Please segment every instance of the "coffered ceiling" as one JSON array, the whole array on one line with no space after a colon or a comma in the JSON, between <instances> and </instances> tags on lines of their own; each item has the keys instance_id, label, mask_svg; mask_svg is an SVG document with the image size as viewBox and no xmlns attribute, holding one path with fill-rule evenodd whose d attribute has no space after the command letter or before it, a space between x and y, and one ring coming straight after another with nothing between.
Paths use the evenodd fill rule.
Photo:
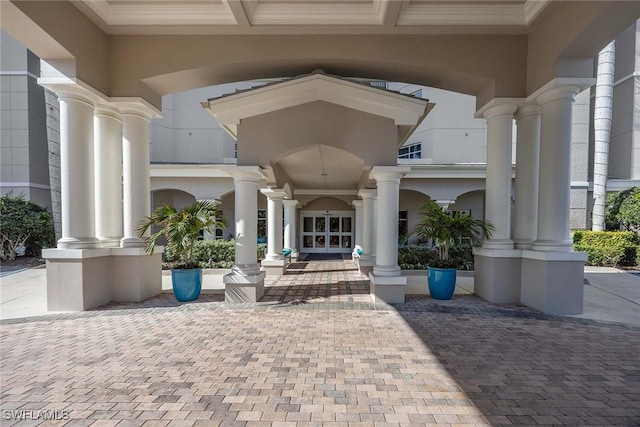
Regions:
<instances>
[{"instance_id":1,"label":"coffered ceiling","mask_svg":"<svg viewBox=\"0 0 640 427\"><path fill-rule=\"evenodd\" d=\"M550 0L76 0L72 3L109 34L175 34L179 33L204 34L223 34L366 33L370 34L453 33L525 33L529 25L547 5Z\"/></svg>"}]
</instances>

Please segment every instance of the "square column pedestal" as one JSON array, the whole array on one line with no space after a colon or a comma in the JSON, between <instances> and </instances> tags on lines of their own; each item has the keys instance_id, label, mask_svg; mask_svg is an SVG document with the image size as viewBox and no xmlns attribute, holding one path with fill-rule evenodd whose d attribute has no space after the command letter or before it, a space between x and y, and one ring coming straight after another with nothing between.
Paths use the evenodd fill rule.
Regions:
<instances>
[{"instance_id":1,"label":"square column pedestal","mask_svg":"<svg viewBox=\"0 0 640 427\"><path fill-rule=\"evenodd\" d=\"M583 313L584 277L584 264L588 257L587 253L577 252L550 252L522 250L522 277L521 282L522 286L521 299L522 303L548 314L566 315Z\"/></svg>"},{"instance_id":2,"label":"square column pedestal","mask_svg":"<svg viewBox=\"0 0 640 427\"><path fill-rule=\"evenodd\" d=\"M507 249L498 249L474 248L474 293L480 297L492 303L519 303L521 296L521 250Z\"/></svg>"},{"instance_id":3,"label":"square column pedestal","mask_svg":"<svg viewBox=\"0 0 640 427\"><path fill-rule=\"evenodd\" d=\"M285 275L287 268L287 261L284 257L281 259L275 259L271 260L265 259L261 261L261 268L266 274L270 276L277 275Z\"/></svg>"},{"instance_id":4,"label":"square column pedestal","mask_svg":"<svg viewBox=\"0 0 640 427\"><path fill-rule=\"evenodd\" d=\"M407 281L406 277L402 276L376 276L372 273L369 273L370 287L370 293L374 303L378 303L382 302L387 303L405 303L405 293Z\"/></svg>"},{"instance_id":5,"label":"square column pedestal","mask_svg":"<svg viewBox=\"0 0 640 427\"><path fill-rule=\"evenodd\" d=\"M235 273L231 273L224 276L225 292L225 303L254 303L259 301L264 294L264 280L266 273L262 271L255 275L247 275L247 276Z\"/></svg>"},{"instance_id":6,"label":"square column pedestal","mask_svg":"<svg viewBox=\"0 0 640 427\"><path fill-rule=\"evenodd\" d=\"M43 256L46 260L47 294L47 310L52 311L81 311L91 309L112 302L139 302L162 293L161 247L152 257L144 252L143 248L103 248L99 249L43 249Z\"/></svg>"}]
</instances>

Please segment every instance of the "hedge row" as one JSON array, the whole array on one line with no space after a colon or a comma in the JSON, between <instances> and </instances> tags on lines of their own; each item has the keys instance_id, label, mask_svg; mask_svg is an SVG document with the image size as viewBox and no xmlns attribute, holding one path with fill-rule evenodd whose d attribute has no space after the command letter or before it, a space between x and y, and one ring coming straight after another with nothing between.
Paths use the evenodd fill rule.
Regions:
<instances>
[{"instance_id":1,"label":"hedge row","mask_svg":"<svg viewBox=\"0 0 640 427\"><path fill-rule=\"evenodd\" d=\"M196 243L194 254L199 263L200 267L205 268L233 268L235 257L235 240L201 240ZM168 269L178 260L176 256L168 250L165 250L163 257L163 268ZM266 244L258 244L258 259L264 258Z\"/></svg>"},{"instance_id":2,"label":"hedge row","mask_svg":"<svg viewBox=\"0 0 640 427\"><path fill-rule=\"evenodd\" d=\"M425 270L434 263L438 256L437 250L424 245L407 245L398 248L398 263L401 269L406 270ZM459 270L473 270L474 266L474 259L471 245L458 245L450 248L449 254L450 258L456 260Z\"/></svg>"},{"instance_id":3,"label":"hedge row","mask_svg":"<svg viewBox=\"0 0 640 427\"><path fill-rule=\"evenodd\" d=\"M610 231L575 231L573 238L574 250L588 253L587 265L616 267L617 266L634 266L640 264L640 235L634 232Z\"/></svg>"}]
</instances>

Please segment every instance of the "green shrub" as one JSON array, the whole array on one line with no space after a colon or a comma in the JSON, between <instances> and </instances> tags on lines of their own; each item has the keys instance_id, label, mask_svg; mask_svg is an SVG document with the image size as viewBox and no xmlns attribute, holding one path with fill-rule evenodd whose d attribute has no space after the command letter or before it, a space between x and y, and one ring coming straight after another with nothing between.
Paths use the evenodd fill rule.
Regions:
<instances>
[{"instance_id":1,"label":"green shrub","mask_svg":"<svg viewBox=\"0 0 640 427\"><path fill-rule=\"evenodd\" d=\"M195 244L194 251L194 256L201 268L232 268L235 261L235 240L200 240ZM179 261L177 257L168 247L163 254L163 268L170 269ZM257 251L258 260L263 259L266 251L266 244L258 244Z\"/></svg>"},{"instance_id":2,"label":"green shrub","mask_svg":"<svg viewBox=\"0 0 640 427\"><path fill-rule=\"evenodd\" d=\"M423 245L407 245L398 248L398 263L401 269L410 270L425 270L431 262L437 259L438 254L433 249Z\"/></svg>"},{"instance_id":3,"label":"green shrub","mask_svg":"<svg viewBox=\"0 0 640 427\"><path fill-rule=\"evenodd\" d=\"M574 250L588 253L588 257L587 265L602 266L630 266L637 265L640 254L640 236L633 232L611 231L576 231L573 236Z\"/></svg>"},{"instance_id":4,"label":"green shrub","mask_svg":"<svg viewBox=\"0 0 640 427\"><path fill-rule=\"evenodd\" d=\"M0 198L0 237L2 243L0 249L0 259L13 259L25 250L24 255L39 256L42 248L52 247L55 242L52 214L44 208L24 199L24 195L14 196L11 192Z\"/></svg>"}]
</instances>

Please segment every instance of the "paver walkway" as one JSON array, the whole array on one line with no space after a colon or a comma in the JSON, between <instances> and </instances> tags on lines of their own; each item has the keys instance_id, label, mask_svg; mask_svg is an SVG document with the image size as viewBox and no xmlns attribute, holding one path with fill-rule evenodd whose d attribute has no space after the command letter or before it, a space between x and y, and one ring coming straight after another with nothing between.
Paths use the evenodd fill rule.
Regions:
<instances>
[{"instance_id":1,"label":"paver walkway","mask_svg":"<svg viewBox=\"0 0 640 427\"><path fill-rule=\"evenodd\" d=\"M266 293L267 301L243 305L226 305L219 295L204 295L197 303L177 304L168 293L142 304L110 305L99 310L2 321L0 343L2 391L0 395L1 425L136 425L307 426L502 425L640 425L640 326L547 316L522 307L492 305L470 295L443 302L423 297L410 298L406 304L395 306L356 301L360 294L341 294L352 281L352 271L341 272L336 263L319 263L309 267L319 284L304 283L311 276L284 277ZM67 418L43 423L43 417Z\"/></svg>"}]
</instances>

